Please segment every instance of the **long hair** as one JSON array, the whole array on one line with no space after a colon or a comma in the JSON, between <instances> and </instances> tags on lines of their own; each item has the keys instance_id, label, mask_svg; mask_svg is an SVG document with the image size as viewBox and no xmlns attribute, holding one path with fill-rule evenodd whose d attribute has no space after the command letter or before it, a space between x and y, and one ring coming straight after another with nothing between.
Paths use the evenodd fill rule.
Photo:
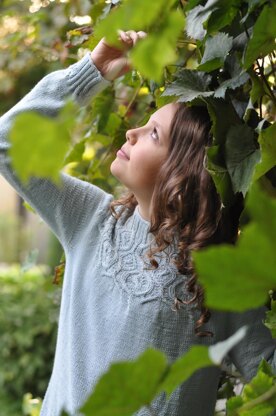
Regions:
<instances>
[{"instance_id":1,"label":"long hair","mask_svg":"<svg viewBox=\"0 0 276 416\"><path fill-rule=\"evenodd\" d=\"M180 273L189 277L187 287L192 296L188 302L196 305L201 312L200 318L195 323L195 333L199 336L209 336L214 334L208 331L201 331L201 326L210 319L211 314L204 304L204 291L197 281L197 277L191 259L191 251L198 250L211 244L218 244L224 242L233 243L237 240L239 217L242 207L242 201L238 198L238 206L231 211L224 212L221 200L211 176L206 168L206 149L212 144L211 123L207 109L202 106L187 106L183 103L179 103L170 126L170 139L167 159L160 169L153 193L151 209L150 232L155 236L155 243L147 254L151 264L155 268L159 267L155 256L177 241L175 264ZM111 209L113 215L117 217L127 210L128 216L132 214L137 204L134 194L130 193L124 197L112 202ZM175 305L177 309L185 302L180 299L176 298ZM122 206L119 212L114 208L118 206Z\"/></svg>"}]
</instances>

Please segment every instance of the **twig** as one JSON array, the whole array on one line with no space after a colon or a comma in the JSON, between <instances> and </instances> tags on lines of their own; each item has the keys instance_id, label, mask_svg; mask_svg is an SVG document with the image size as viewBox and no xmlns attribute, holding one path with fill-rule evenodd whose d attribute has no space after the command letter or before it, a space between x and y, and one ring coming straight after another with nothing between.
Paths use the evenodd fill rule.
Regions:
<instances>
[{"instance_id":1,"label":"twig","mask_svg":"<svg viewBox=\"0 0 276 416\"><path fill-rule=\"evenodd\" d=\"M268 76L273 73L275 77L275 68L276 66L272 58L272 54L267 55L269 56L269 58L271 66L271 72L268 74L266 75Z\"/></svg>"},{"instance_id":2,"label":"twig","mask_svg":"<svg viewBox=\"0 0 276 416\"><path fill-rule=\"evenodd\" d=\"M144 79L142 79L141 78L140 83L133 96L129 103L123 116L122 115L122 119L126 119L125 118L129 110L133 104L136 99L138 94L140 90L143 85L144 81Z\"/></svg>"},{"instance_id":3,"label":"twig","mask_svg":"<svg viewBox=\"0 0 276 416\"><path fill-rule=\"evenodd\" d=\"M260 100L259 108L260 112L260 118L262 119L263 118L262 115L262 98L263 98L261 95Z\"/></svg>"},{"instance_id":4,"label":"twig","mask_svg":"<svg viewBox=\"0 0 276 416\"><path fill-rule=\"evenodd\" d=\"M260 66L260 65L257 58L256 61L259 71L261 77L268 90L268 94L272 100L275 105L276 105L276 98L272 90L271 89L269 84L264 74L263 67L264 66ZM247 28L245 24L243 24L245 31L246 34L248 39L250 39L250 37ZM262 58L262 63L264 62L264 58Z\"/></svg>"},{"instance_id":5,"label":"twig","mask_svg":"<svg viewBox=\"0 0 276 416\"><path fill-rule=\"evenodd\" d=\"M269 84L264 74L263 68L259 63L257 59L256 62L260 72L260 75L262 79L268 90L268 94L272 100L275 105L276 105L276 98L272 90L271 89Z\"/></svg>"}]
</instances>

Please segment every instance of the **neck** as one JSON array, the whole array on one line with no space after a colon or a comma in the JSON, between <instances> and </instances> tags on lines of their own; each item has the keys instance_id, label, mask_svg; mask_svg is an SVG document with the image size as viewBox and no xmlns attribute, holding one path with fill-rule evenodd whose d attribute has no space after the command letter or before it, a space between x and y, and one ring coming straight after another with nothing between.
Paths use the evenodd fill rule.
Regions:
<instances>
[{"instance_id":1,"label":"neck","mask_svg":"<svg viewBox=\"0 0 276 416\"><path fill-rule=\"evenodd\" d=\"M150 221L151 215L151 202L150 202L146 199L140 198L135 195L136 199L138 203L138 207L139 213L144 220L149 221Z\"/></svg>"}]
</instances>

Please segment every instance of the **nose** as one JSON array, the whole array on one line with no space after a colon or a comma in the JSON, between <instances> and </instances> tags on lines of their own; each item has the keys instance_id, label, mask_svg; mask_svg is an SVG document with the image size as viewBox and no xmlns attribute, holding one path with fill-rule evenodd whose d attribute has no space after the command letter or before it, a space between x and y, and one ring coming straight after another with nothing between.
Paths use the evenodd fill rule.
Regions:
<instances>
[{"instance_id":1,"label":"nose","mask_svg":"<svg viewBox=\"0 0 276 416\"><path fill-rule=\"evenodd\" d=\"M134 145L137 141L137 130L139 129L134 129L136 128L128 130L127 130L126 134L126 138L128 142L132 145Z\"/></svg>"}]
</instances>

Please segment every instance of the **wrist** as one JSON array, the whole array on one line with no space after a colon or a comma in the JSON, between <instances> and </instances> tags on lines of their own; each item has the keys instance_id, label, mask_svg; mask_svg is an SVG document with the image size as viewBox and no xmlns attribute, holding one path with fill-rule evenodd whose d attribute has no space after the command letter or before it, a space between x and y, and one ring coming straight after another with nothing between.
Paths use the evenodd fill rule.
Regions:
<instances>
[{"instance_id":1,"label":"wrist","mask_svg":"<svg viewBox=\"0 0 276 416\"><path fill-rule=\"evenodd\" d=\"M94 65L100 73L104 78L105 74L104 68L100 61L99 60L96 56L97 55L93 54L93 50L90 54L91 60Z\"/></svg>"}]
</instances>

